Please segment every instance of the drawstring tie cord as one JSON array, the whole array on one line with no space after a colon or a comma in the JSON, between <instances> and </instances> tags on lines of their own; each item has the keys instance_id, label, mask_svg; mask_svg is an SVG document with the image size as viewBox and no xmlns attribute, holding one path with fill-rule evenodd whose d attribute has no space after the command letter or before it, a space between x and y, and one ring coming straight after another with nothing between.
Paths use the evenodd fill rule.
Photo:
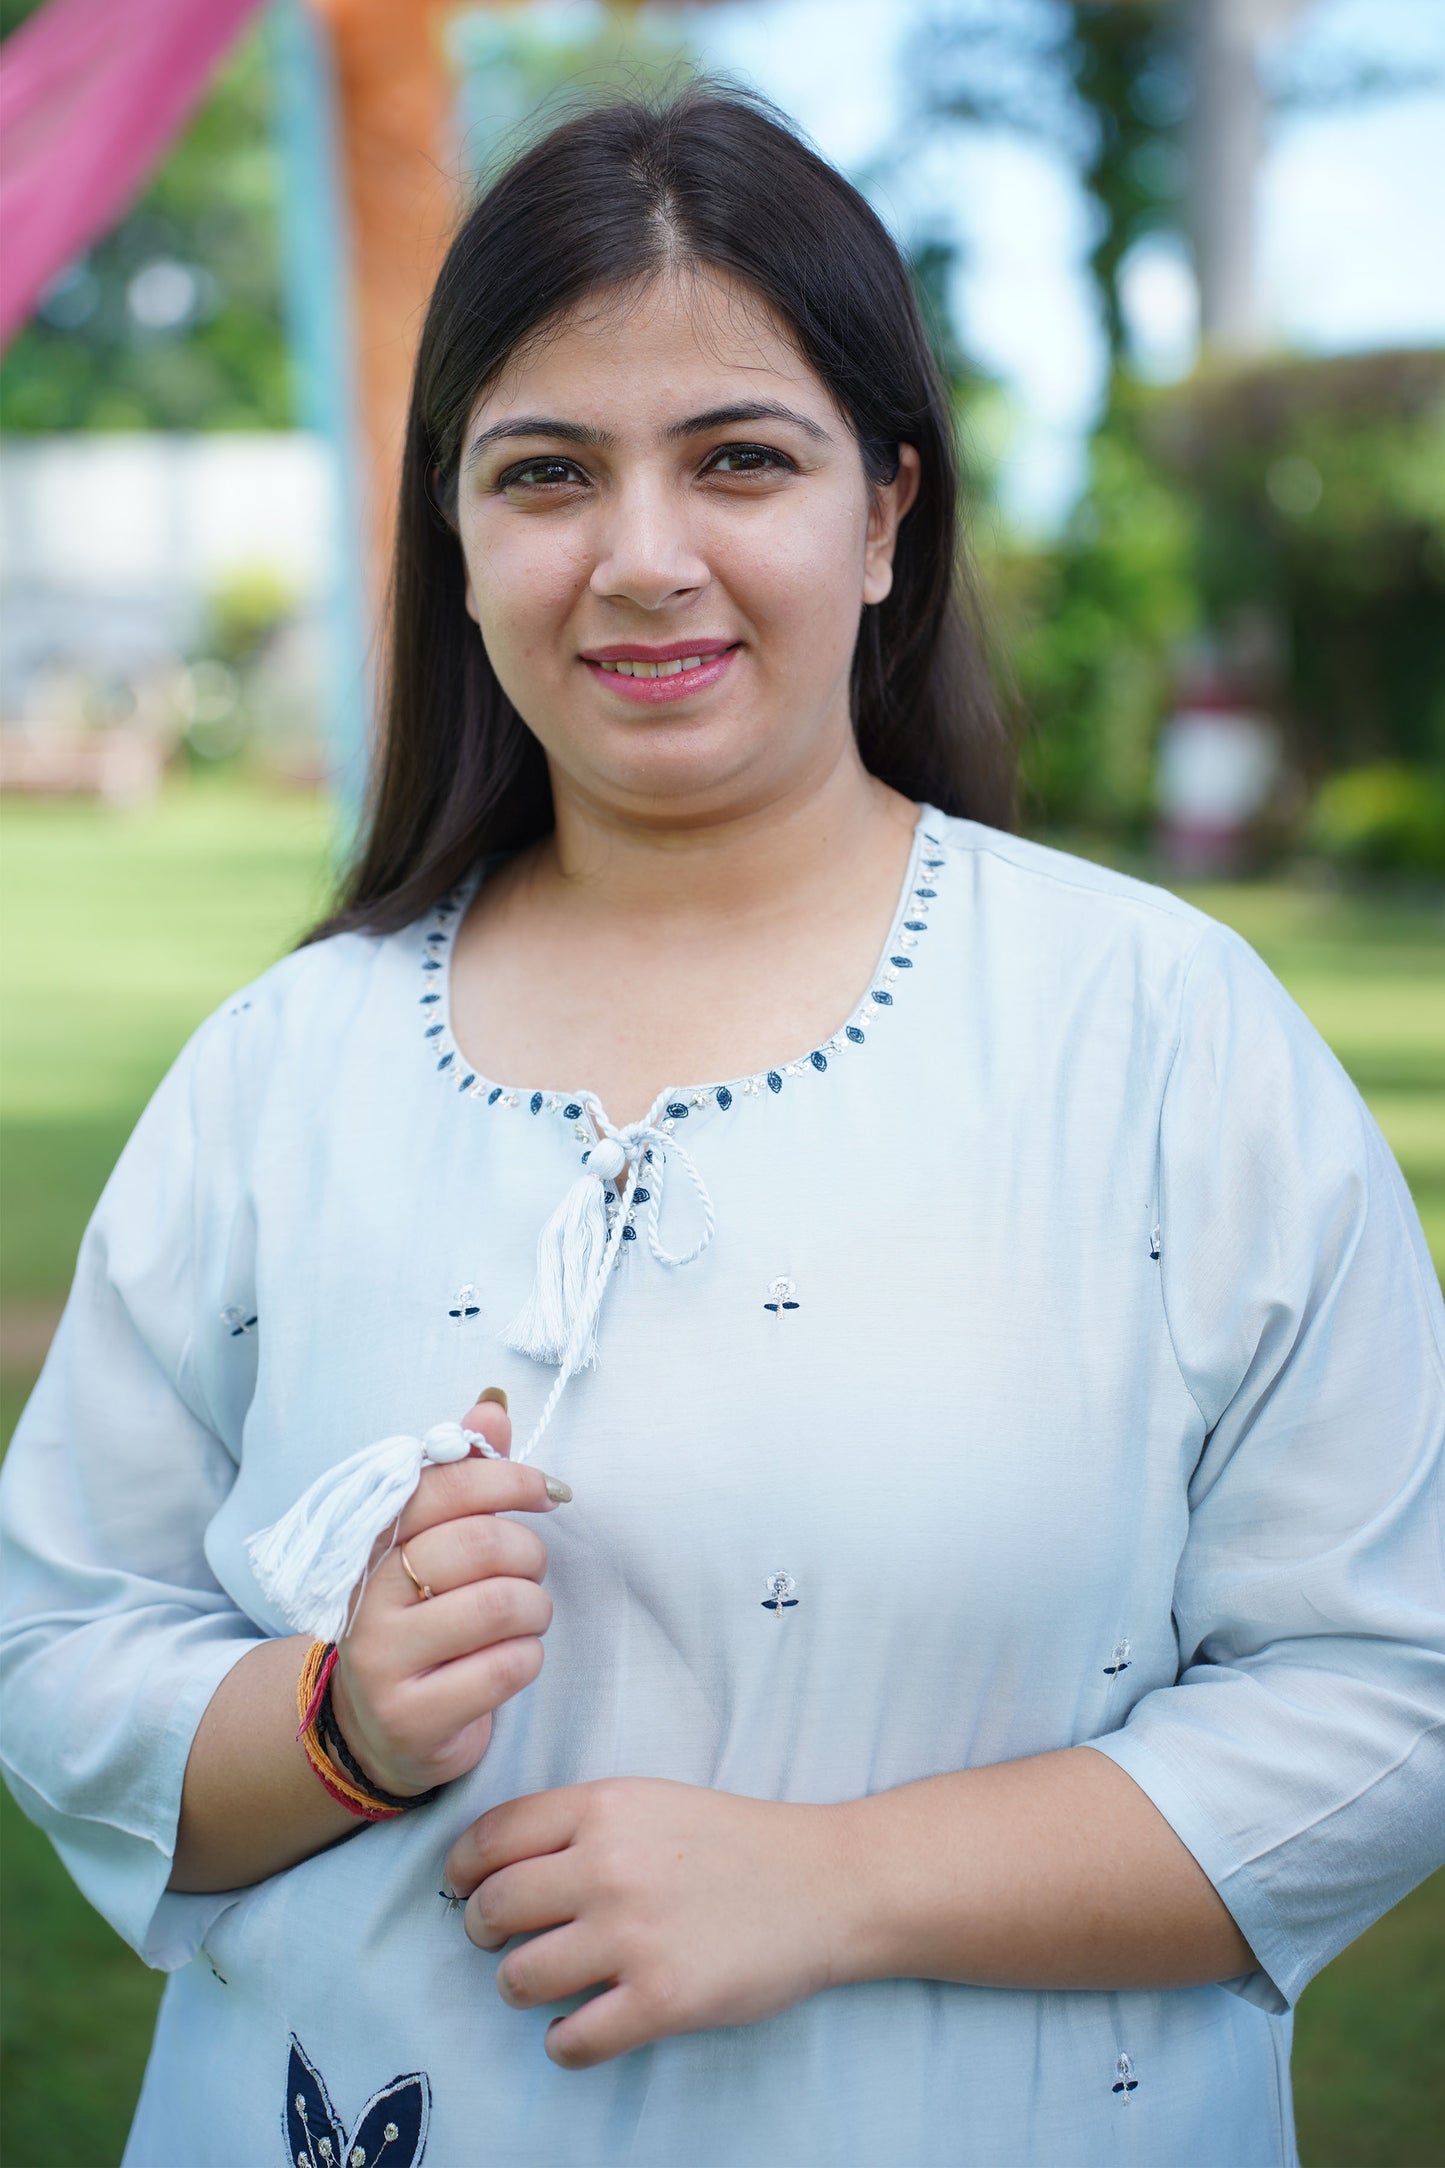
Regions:
<instances>
[{"instance_id":1,"label":"drawstring tie cord","mask_svg":"<svg viewBox=\"0 0 1445 2168\"><path fill-rule=\"evenodd\" d=\"M607 1219L607 1188L630 1166L629 1195L643 1189L647 1198L644 1224L649 1248L658 1265L677 1270L699 1259L713 1240L717 1220L710 1194L692 1155L676 1136L646 1122L616 1127L601 1121L597 1141L584 1156L586 1172L573 1184L539 1235L536 1278L528 1302L502 1337L505 1345L540 1359L559 1362L559 1372L527 1443L514 1456L500 1456L485 1443L482 1450L497 1457L528 1460L547 1429L571 1377L596 1360L596 1327L610 1275L620 1261L625 1211ZM702 1209L703 1231L690 1249L676 1254L662 1244L659 1221L669 1160L675 1158L688 1176Z\"/></svg>"},{"instance_id":2,"label":"drawstring tie cord","mask_svg":"<svg viewBox=\"0 0 1445 2168\"><path fill-rule=\"evenodd\" d=\"M515 1459L528 1460L546 1430L572 1376L595 1359L595 1329L609 1278L623 1251L621 1229L635 1209L639 1186L647 1189L647 1240L653 1256L664 1268L679 1269L698 1259L714 1239L715 1213L705 1182L685 1146L664 1130L645 1123L615 1129L601 1123L598 1140L584 1156L585 1173L568 1191L539 1237L537 1279L527 1305L506 1336L507 1344L561 1365L530 1438ZM381 1558L372 1556L377 1542L387 1536L385 1556L397 1541L401 1518L426 1466L464 1459L472 1449L504 1459L484 1436L450 1422L436 1425L422 1439L401 1433L378 1441L323 1472L280 1520L248 1539L247 1550L258 1586L291 1629L333 1643L349 1630L359 1598ZM674 1255L661 1242L658 1219L670 1158L678 1160L695 1189L703 1212L703 1232L690 1250ZM632 1207L609 1218L606 1189L630 1165Z\"/></svg>"}]
</instances>

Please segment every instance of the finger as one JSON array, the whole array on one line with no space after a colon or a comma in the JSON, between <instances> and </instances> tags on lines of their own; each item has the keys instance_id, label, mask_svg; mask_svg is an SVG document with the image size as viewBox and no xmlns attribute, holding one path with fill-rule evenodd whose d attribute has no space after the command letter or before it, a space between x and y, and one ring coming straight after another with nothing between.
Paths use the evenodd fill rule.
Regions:
<instances>
[{"instance_id":1,"label":"finger","mask_svg":"<svg viewBox=\"0 0 1445 2168\"><path fill-rule=\"evenodd\" d=\"M540 1635L511 1635L485 1648L450 1661L409 1682L417 1735L433 1739L453 1739L534 1682L543 1667L545 1650ZM470 1893L451 1883L459 1896Z\"/></svg>"},{"instance_id":2,"label":"finger","mask_svg":"<svg viewBox=\"0 0 1445 2168\"><path fill-rule=\"evenodd\" d=\"M512 1427L505 1397L499 1387L487 1387L462 1418L462 1429L481 1433L497 1451L508 1455L512 1442Z\"/></svg>"},{"instance_id":3,"label":"finger","mask_svg":"<svg viewBox=\"0 0 1445 2168\"><path fill-rule=\"evenodd\" d=\"M619 1981L602 1994L592 1997L582 2008L550 2023L544 2035L544 2050L554 2063L565 2069L587 2069L627 2053L665 2036L669 2030L658 2014L628 1982ZM504 1962L511 1965L514 1952Z\"/></svg>"},{"instance_id":4,"label":"finger","mask_svg":"<svg viewBox=\"0 0 1445 2168\"><path fill-rule=\"evenodd\" d=\"M498 1452L505 1456L510 1456L513 1434L505 1393L501 1387L486 1387L463 1419L463 1429L481 1432ZM555 1502L567 1502L571 1497L570 1487L564 1485L560 1494L553 1491Z\"/></svg>"},{"instance_id":5,"label":"finger","mask_svg":"<svg viewBox=\"0 0 1445 2168\"><path fill-rule=\"evenodd\" d=\"M547 1496L545 1473L533 1465L474 1454L465 1460L424 1467L418 1485L401 1518L399 1537L405 1542L438 1523L477 1513L512 1511L552 1511L555 1502Z\"/></svg>"},{"instance_id":6,"label":"finger","mask_svg":"<svg viewBox=\"0 0 1445 2168\"><path fill-rule=\"evenodd\" d=\"M430 1601L414 1603L399 1620L394 1614L388 1623L392 1659L403 1676L416 1677L512 1636L545 1634L553 1619L552 1597L532 1579L496 1576L467 1584Z\"/></svg>"},{"instance_id":7,"label":"finger","mask_svg":"<svg viewBox=\"0 0 1445 2168\"><path fill-rule=\"evenodd\" d=\"M497 1995L512 2008L529 2009L573 1995L600 1984L611 1984L616 1978L616 1957L601 1945L596 1928L569 1916L561 1924L508 1952L495 1969L494 1977Z\"/></svg>"},{"instance_id":8,"label":"finger","mask_svg":"<svg viewBox=\"0 0 1445 2168\"><path fill-rule=\"evenodd\" d=\"M489 1808L458 1836L446 1858L447 1879L459 1896L468 1897L483 1877L514 1861L560 1851L575 1838L592 1784L584 1783L524 1795Z\"/></svg>"},{"instance_id":9,"label":"finger","mask_svg":"<svg viewBox=\"0 0 1445 2168\"><path fill-rule=\"evenodd\" d=\"M576 1856L569 1850L520 1861L487 1876L470 1895L462 1921L468 1939L478 1948L497 1949L513 1936L561 1927L575 1920L579 1907L579 1893L572 1870Z\"/></svg>"},{"instance_id":10,"label":"finger","mask_svg":"<svg viewBox=\"0 0 1445 2168\"><path fill-rule=\"evenodd\" d=\"M475 1513L437 1524L407 1541L407 1561L416 1578L437 1596L479 1580L502 1576L542 1581L548 1566L547 1545L527 1523L490 1513ZM394 1594L409 1606L421 1602L397 1551L380 1570Z\"/></svg>"}]
</instances>

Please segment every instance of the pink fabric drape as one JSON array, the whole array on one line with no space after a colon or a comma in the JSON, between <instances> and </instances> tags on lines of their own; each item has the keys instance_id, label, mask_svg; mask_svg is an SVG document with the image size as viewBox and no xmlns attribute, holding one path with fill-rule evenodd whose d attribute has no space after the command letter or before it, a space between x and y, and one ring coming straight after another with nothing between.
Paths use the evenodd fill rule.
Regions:
<instances>
[{"instance_id":1,"label":"pink fabric drape","mask_svg":"<svg viewBox=\"0 0 1445 2168\"><path fill-rule=\"evenodd\" d=\"M261 0L50 0L0 47L0 344L25 320L48 280L119 218L195 105L216 63Z\"/></svg>"}]
</instances>

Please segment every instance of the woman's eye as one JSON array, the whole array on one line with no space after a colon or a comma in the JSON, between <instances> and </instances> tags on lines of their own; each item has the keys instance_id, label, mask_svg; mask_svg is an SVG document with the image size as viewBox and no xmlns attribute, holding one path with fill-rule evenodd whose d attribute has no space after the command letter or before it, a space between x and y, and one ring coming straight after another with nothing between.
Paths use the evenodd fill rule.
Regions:
<instances>
[{"instance_id":1,"label":"woman's eye","mask_svg":"<svg viewBox=\"0 0 1445 2168\"><path fill-rule=\"evenodd\" d=\"M497 486L503 491L519 487L525 489L563 486L584 480L580 470L572 461L543 458L509 468L501 477Z\"/></svg>"},{"instance_id":2,"label":"woman's eye","mask_svg":"<svg viewBox=\"0 0 1445 2168\"><path fill-rule=\"evenodd\" d=\"M796 471L793 462L774 448L757 445L728 445L721 448L710 457L705 472L736 475L769 471Z\"/></svg>"}]
</instances>

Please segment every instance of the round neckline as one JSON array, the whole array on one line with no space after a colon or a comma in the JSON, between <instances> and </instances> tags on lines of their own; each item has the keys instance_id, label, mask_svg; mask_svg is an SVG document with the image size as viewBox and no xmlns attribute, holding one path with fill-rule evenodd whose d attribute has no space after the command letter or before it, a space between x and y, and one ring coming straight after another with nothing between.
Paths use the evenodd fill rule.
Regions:
<instances>
[{"instance_id":1,"label":"round neckline","mask_svg":"<svg viewBox=\"0 0 1445 2168\"><path fill-rule=\"evenodd\" d=\"M421 944L423 1044L433 1057L437 1078L455 1086L457 1093L492 1108L526 1109L534 1116L547 1112L565 1119L580 1141L591 1144L600 1134L659 1129L669 1135L677 1122L709 1107L725 1112L744 1097L780 1096L787 1079L824 1074L835 1057L865 1051L869 1033L883 1024L895 1006L895 989L915 967L937 893L937 877L946 867L943 838L929 829L944 818L927 802L919 806L906 868L884 940L865 989L832 1034L804 1053L745 1075L701 1085L669 1086L659 1093L640 1122L615 1126L597 1094L587 1089L564 1090L506 1085L486 1076L466 1061L452 1027L451 969L458 930L488 871L485 860L428 912Z\"/></svg>"}]
</instances>

